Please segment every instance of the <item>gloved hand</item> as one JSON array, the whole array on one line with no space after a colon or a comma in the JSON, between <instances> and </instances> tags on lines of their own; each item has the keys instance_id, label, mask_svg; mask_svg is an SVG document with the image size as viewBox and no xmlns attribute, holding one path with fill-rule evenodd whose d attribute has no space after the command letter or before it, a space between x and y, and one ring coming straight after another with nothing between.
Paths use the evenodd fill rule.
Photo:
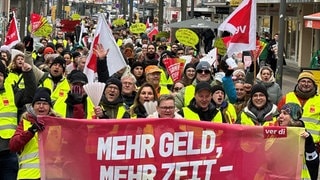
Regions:
<instances>
[{"instance_id":1,"label":"gloved hand","mask_svg":"<svg viewBox=\"0 0 320 180\"><path fill-rule=\"evenodd\" d=\"M29 129L28 127L28 131L32 132L33 133L38 132L39 130L39 132L43 131L45 127L44 126L44 121L36 118L35 116L29 113L28 112L27 117L28 121L32 123L32 125Z\"/></svg>"},{"instance_id":2,"label":"gloved hand","mask_svg":"<svg viewBox=\"0 0 320 180\"><path fill-rule=\"evenodd\" d=\"M33 51L33 39L30 35L26 35L28 36L24 37L23 41L25 46L26 51L31 52Z\"/></svg>"},{"instance_id":3,"label":"gloved hand","mask_svg":"<svg viewBox=\"0 0 320 180\"><path fill-rule=\"evenodd\" d=\"M39 123L35 123L30 127L29 126L28 131L32 132L34 135L34 133L43 131L45 129L44 125L43 125Z\"/></svg>"}]
</instances>

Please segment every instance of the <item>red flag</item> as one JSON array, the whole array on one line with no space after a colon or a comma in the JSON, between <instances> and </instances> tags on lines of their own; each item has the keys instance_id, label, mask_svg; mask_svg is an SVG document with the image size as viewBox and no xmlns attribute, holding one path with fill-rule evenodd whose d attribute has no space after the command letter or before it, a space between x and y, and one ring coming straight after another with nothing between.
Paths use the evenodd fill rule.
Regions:
<instances>
[{"instance_id":1,"label":"red flag","mask_svg":"<svg viewBox=\"0 0 320 180\"><path fill-rule=\"evenodd\" d=\"M94 37L93 42L90 49L89 54L87 58L86 63L84 70L84 72L87 76L88 78L88 82L94 82L96 75L97 68L96 65L97 56L93 53L93 48L98 44L102 44L104 48L105 49L109 49L109 52L107 56L107 64L110 76L126 66L127 65L121 53L119 48L116 43L111 30L106 21L104 17L100 16L99 15L98 24L95 33Z\"/></svg>"},{"instance_id":2,"label":"red flag","mask_svg":"<svg viewBox=\"0 0 320 180\"><path fill-rule=\"evenodd\" d=\"M218 29L221 31L227 31L233 34L230 41L227 51L227 53L230 57L233 53L237 52L253 50L257 49L256 48L256 1L254 0L244 0L233 12L219 27Z\"/></svg>"},{"instance_id":3,"label":"red flag","mask_svg":"<svg viewBox=\"0 0 320 180\"><path fill-rule=\"evenodd\" d=\"M148 16L146 23L146 27L147 29L151 27L150 26L149 18Z\"/></svg>"},{"instance_id":4,"label":"red flag","mask_svg":"<svg viewBox=\"0 0 320 180\"><path fill-rule=\"evenodd\" d=\"M153 39L153 35L154 36L158 34L158 29L157 28L153 28L147 35L150 41L154 40Z\"/></svg>"},{"instance_id":5,"label":"red flag","mask_svg":"<svg viewBox=\"0 0 320 180\"><path fill-rule=\"evenodd\" d=\"M31 20L30 18L31 24L31 28L32 26L31 31L32 33L39 29L44 23L42 20L42 16L40 14L32 13L31 16Z\"/></svg>"},{"instance_id":6,"label":"red flag","mask_svg":"<svg viewBox=\"0 0 320 180\"><path fill-rule=\"evenodd\" d=\"M19 42L20 42L20 38L18 30L16 21L15 14L13 14L13 17L10 23L8 31L6 36L5 39L4 45L6 45L11 48Z\"/></svg>"}]
</instances>

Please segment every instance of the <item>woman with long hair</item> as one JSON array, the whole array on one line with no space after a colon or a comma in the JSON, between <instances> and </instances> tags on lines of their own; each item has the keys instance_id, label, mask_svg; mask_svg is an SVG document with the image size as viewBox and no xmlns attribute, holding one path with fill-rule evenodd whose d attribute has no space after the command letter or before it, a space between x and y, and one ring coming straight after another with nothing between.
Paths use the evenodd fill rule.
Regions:
<instances>
[{"instance_id":1,"label":"woman with long hair","mask_svg":"<svg viewBox=\"0 0 320 180\"><path fill-rule=\"evenodd\" d=\"M148 114L144 106L144 103L147 102L152 101L156 101L158 100L156 91L152 85L148 83L144 83L139 89L136 96L134 100L134 104L130 107L130 114L131 118L145 118L149 115Z\"/></svg>"}]
</instances>

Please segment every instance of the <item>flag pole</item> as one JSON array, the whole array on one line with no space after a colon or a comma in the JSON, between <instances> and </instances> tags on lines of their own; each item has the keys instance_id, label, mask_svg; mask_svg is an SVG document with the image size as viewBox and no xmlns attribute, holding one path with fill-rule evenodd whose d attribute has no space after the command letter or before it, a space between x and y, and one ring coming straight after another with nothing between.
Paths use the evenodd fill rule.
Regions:
<instances>
[{"instance_id":1,"label":"flag pole","mask_svg":"<svg viewBox=\"0 0 320 180\"><path fill-rule=\"evenodd\" d=\"M283 67L284 55L283 57L284 51L284 45L285 27L286 9L286 0L281 0L280 3L279 22L280 33L279 34L278 49L278 53L277 68L276 77L276 81L279 85L281 89L282 87L282 81L283 71Z\"/></svg>"}]
</instances>

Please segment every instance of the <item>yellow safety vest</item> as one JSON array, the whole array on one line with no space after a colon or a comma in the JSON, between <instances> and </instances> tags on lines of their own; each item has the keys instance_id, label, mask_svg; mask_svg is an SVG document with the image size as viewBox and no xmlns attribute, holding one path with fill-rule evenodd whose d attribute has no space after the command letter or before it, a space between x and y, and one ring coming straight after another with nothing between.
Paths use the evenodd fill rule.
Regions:
<instances>
[{"instance_id":1,"label":"yellow safety vest","mask_svg":"<svg viewBox=\"0 0 320 180\"><path fill-rule=\"evenodd\" d=\"M39 159L38 142L38 135L36 132L34 136L24 147L23 150L19 156L19 168L18 175L17 179L36 179L40 178L40 163ZM31 128L31 123L23 118L23 123L24 131L27 131L30 126Z\"/></svg>"},{"instance_id":2,"label":"yellow safety vest","mask_svg":"<svg viewBox=\"0 0 320 180\"><path fill-rule=\"evenodd\" d=\"M59 82L54 90L53 89L54 84L51 78L49 77L47 77L41 85L40 83L40 86L49 88L51 91L51 99L52 101L56 101L59 97L66 97L68 92L70 91L70 86L66 78L65 77Z\"/></svg>"},{"instance_id":3,"label":"yellow safety vest","mask_svg":"<svg viewBox=\"0 0 320 180\"><path fill-rule=\"evenodd\" d=\"M17 108L15 104L14 97L14 93L12 88L10 84L5 82L4 86L5 90L4 92L0 94L0 118L1 116L0 125L0 137L3 139L10 139L14 134L17 127Z\"/></svg>"},{"instance_id":4,"label":"yellow safety vest","mask_svg":"<svg viewBox=\"0 0 320 180\"><path fill-rule=\"evenodd\" d=\"M160 79L160 85L165 86L169 85L173 85L173 81L171 77L172 76L168 76L167 78L165 71L161 68L160 67L161 72Z\"/></svg>"},{"instance_id":5,"label":"yellow safety vest","mask_svg":"<svg viewBox=\"0 0 320 180\"><path fill-rule=\"evenodd\" d=\"M64 38L63 43L64 48L66 48L68 43L67 40L65 40ZM57 40L55 39L54 38L52 42L55 46L57 44Z\"/></svg>"},{"instance_id":6,"label":"yellow safety vest","mask_svg":"<svg viewBox=\"0 0 320 180\"><path fill-rule=\"evenodd\" d=\"M160 97L160 95L167 94L171 94L170 90L165 86L161 86L160 84L160 92L158 93L158 97Z\"/></svg>"},{"instance_id":7,"label":"yellow safety vest","mask_svg":"<svg viewBox=\"0 0 320 180\"><path fill-rule=\"evenodd\" d=\"M191 84L192 85L189 85L185 87L184 100L184 107L187 107L190 103L193 97L194 97L195 91L195 86Z\"/></svg>"},{"instance_id":8,"label":"yellow safety vest","mask_svg":"<svg viewBox=\"0 0 320 180\"><path fill-rule=\"evenodd\" d=\"M320 141L320 96L318 95L316 95L311 98L308 99L303 107L303 112L301 120L303 120L305 127L310 134L311 134L313 138L315 143L319 143ZM300 102L294 93L295 92L291 92L286 95L286 102L284 103L296 103L300 105L301 106Z\"/></svg>"},{"instance_id":9,"label":"yellow safety vest","mask_svg":"<svg viewBox=\"0 0 320 180\"><path fill-rule=\"evenodd\" d=\"M245 125L254 126L256 125L252 119L250 119L252 118L245 113L243 112L242 111L240 115L241 119L240 124ZM260 125L265 126L272 126L274 125L276 121L276 117L274 115L270 121L266 121L262 124Z\"/></svg>"},{"instance_id":10,"label":"yellow safety vest","mask_svg":"<svg viewBox=\"0 0 320 180\"><path fill-rule=\"evenodd\" d=\"M10 72L5 80L4 84L7 84L14 85L14 84L19 82L18 87L20 88L18 89L23 89L25 88L24 81L22 75L22 73L18 75L18 74L11 72ZM20 79L20 83L19 81Z\"/></svg>"},{"instance_id":11,"label":"yellow safety vest","mask_svg":"<svg viewBox=\"0 0 320 180\"><path fill-rule=\"evenodd\" d=\"M63 96L65 97L58 98L54 104L53 108L54 110L55 111L60 115L65 118L66 116L67 108L67 104L65 102L67 98L67 96ZM94 116L94 106L92 102L88 96L87 99L87 108L86 106L87 111L87 115L86 119L92 119Z\"/></svg>"}]
</instances>

